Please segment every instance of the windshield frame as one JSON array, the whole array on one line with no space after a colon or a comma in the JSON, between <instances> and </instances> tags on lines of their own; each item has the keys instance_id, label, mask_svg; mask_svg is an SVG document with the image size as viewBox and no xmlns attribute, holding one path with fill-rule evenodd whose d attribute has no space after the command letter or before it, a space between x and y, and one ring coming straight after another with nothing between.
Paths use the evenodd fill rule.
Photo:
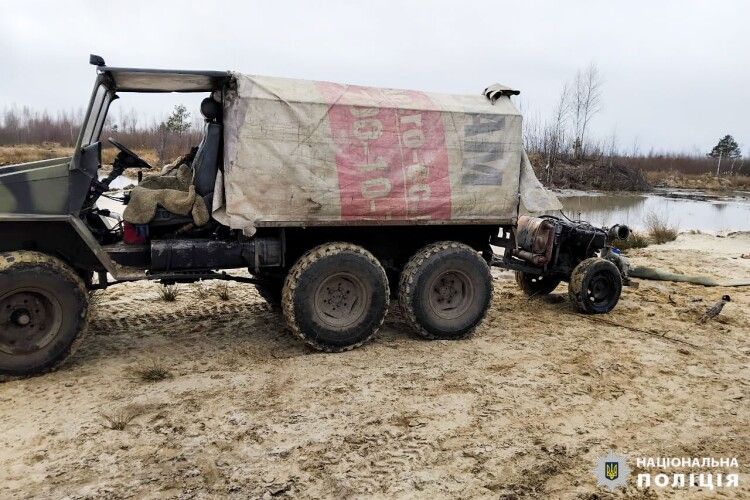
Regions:
<instances>
[{"instance_id":1,"label":"windshield frame","mask_svg":"<svg viewBox=\"0 0 750 500\"><path fill-rule=\"evenodd\" d=\"M83 148L99 141L110 105L113 100L117 98L116 94L107 78L102 75L98 75L93 88L76 143L72 160L70 166L70 170L81 170L80 165L81 152Z\"/></svg>"},{"instance_id":2,"label":"windshield frame","mask_svg":"<svg viewBox=\"0 0 750 500\"><path fill-rule=\"evenodd\" d=\"M93 89L76 144L76 152L82 148L98 141L104 125L109 106L116 97L114 91L102 76L98 76Z\"/></svg>"}]
</instances>

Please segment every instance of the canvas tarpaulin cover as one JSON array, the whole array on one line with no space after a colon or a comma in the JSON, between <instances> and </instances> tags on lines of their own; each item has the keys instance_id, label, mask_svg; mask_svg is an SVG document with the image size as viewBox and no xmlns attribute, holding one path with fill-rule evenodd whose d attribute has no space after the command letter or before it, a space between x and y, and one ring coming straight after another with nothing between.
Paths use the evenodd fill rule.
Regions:
<instances>
[{"instance_id":1,"label":"canvas tarpaulin cover","mask_svg":"<svg viewBox=\"0 0 750 500\"><path fill-rule=\"evenodd\" d=\"M523 150L521 135L522 117L508 97L501 97L493 103L483 95L471 96L448 95L321 82L233 74L237 86L225 95L224 128L224 171L218 175L213 210L216 220L251 235L258 226L270 225L347 223L508 223L518 215L519 202L530 212L558 210L560 202L538 182Z\"/></svg>"}]
</instances>

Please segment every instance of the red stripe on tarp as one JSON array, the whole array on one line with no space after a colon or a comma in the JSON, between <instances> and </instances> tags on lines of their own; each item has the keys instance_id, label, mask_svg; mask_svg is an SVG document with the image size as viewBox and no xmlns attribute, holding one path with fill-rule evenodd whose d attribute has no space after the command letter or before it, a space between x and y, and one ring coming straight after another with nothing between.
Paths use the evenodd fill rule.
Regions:
<instances>
[{"instance_id":1,"label":"red stripe on tarp","mask_svg":"<svg viewBox=\"0 0 750 500\"><path fill-rule=\"evenodd\" d=\"M451 198L448 155L441 111L420 111L420 107L435 108L434 104L426 94L419 92L381 89L316 82L316 86L327 101L334 103L328 113L332 136L336 147L336 161L341 201L341 218L346 219L365 217L383 219L413 217L436 219L449 219L451 215ZM354 101L372 103L370 107L347 104ZM418 109L403 109L407 104Z\"/></svg>"}]
</instances>

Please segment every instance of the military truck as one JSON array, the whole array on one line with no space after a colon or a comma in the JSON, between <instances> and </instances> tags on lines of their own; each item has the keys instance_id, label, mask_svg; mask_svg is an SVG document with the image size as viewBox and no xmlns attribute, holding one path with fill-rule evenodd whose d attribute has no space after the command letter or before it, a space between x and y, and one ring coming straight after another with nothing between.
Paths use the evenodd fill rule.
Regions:
<instances>
[{"instance_id":1,"label":"military truck","mask_svg":"<svg viewBox=\"0 0 750 500\"><path fill-rule=\"evenodd\" d=\"M397 299L409 324L426 339L460 339L472 334L485 316L492 300L491 264L514 270L519 286L529 295L549 294L562 281L569 281L569 295L583 313L608 313L618 301L626 270L609 247L610 240L627 236L625 226L606 229L552 215L531 216L526 213L551 213L561 208L556 198L539 184L521 143L521 115L510 100L518 91L497 84L474 96L459 96L247 75L223 71L193 71L110 67L93 54L89 62L96 66L95 83L72 157L0 167L0 374L8 378L51 371L73 353L86 335L90 291L125 282L145 279L171 283L230 278L255 285L263 298L279 306L291 331L312 348L332 352L349 350L371 340L384 320L390 299ZM180 168L118 196L111 192L113 180L129 171L152 167L119 140L107 139L119 151L108 174L102 174L102 133L110 105L121 95L156 92L205 93L200 109L206 121L201 142ZM125 206L122 217L101 203L102 197L115 198ZM250 273L225 272L246 267Z\"/></svg>"}]
</instances>

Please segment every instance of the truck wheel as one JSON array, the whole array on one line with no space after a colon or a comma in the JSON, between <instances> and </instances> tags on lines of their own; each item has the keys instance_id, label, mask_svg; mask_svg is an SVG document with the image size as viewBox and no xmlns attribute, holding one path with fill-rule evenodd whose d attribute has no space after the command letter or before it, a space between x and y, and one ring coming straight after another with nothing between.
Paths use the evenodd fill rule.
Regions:
<instances>
[{"instance_id":1,"label":"truck wheel","mask_svg":"<svg viewBox=\"0 0 750 500\"><path fill-rule=\"evenodd\" d=\"M60 260L42 253L30 251L0 252L0 354L0 378L24 376L43 373L55 369L76 350L85 336L87 327L88 294L83 281L74 270Z\"/></svg>"},{"instance_id":2,"label":"truck wheel","mask_svg":"<svg viewBox=\"0 0 750 500\"><path fill-rule=\"evenodd\" d=\"M493 286L489 267L483 258L472 248L464 244L456 242L440 242L426 246L415 254L409 261L402 272L399 285L399 302L408 321L421 336L430 339L460 339L469 336L478 326L486 315L491 302Z\"/></svg>"},{"instance_id":3,"label":"truck wheel","mask_svg":"<svg viewBox=\"0 0 750 500\"><path fill-rule=\"evenodd\" d=\"M590 258L583 261L574 268L569 283L569 296L581 312L592 314L600 314L610 312L618 303L622 288L622 278L616 265L610 261L600 258Z\"/></svg>"},{"instance_id":4,"label":"truck wheel","mask_svg":"<svg viewBox=\"0 0 750 500\"><path fill-rule=\"evenodd\" d=\"M515 271L515 278L518 285L525 294L529 296L535 296L546 295L554 291L561 281L561 279L551 276L537 275L525 273L520 271Z\"/></svg>"},{"instance_id":5,"label":"truck wheel","mask_svg":"<svg viewBox=\"0 0 750 500\"><path fill-rule=\"evenodd\" d=\"M282 295L282 309L287 323L292 332L315 349L328 352L340 352L355 348L372 338L382 324L386 314L389 300L389 287L384 269L372 254L360 246L341 242L322 244L304 254L291 268L285 280Z\"/></svg>"}]
</instances>

